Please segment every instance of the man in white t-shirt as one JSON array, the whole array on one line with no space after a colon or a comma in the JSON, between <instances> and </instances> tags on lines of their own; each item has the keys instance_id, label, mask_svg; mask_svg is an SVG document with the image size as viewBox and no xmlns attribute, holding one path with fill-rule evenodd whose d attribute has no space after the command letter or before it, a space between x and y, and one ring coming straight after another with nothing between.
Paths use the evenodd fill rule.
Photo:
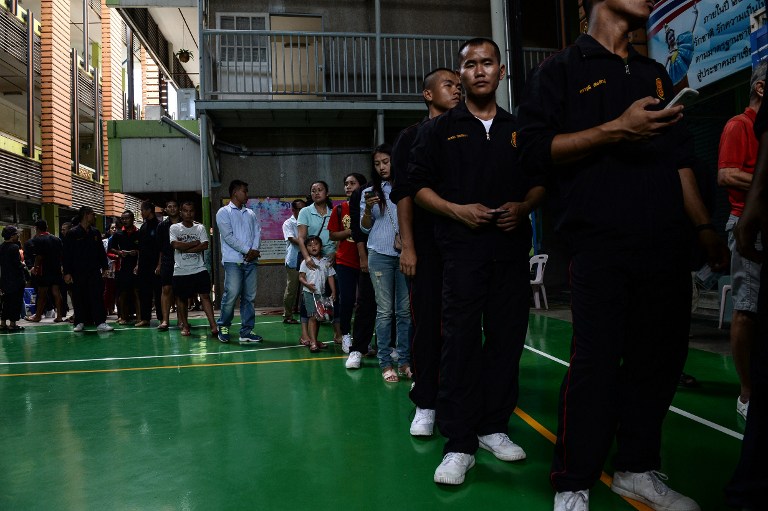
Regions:
<instances>
[{"instance_id":1,"label":"man in white t-shirt","mask_svg":"<svg viewBox=\"0 0 768 511\"><path fill-rule=\"evenodd\" d=\"M208 319L212 336L218 336L218 331L210 298L211 284L210 276L205 265L204 254L209 245L209 238L204 225L194 221L195 209L193 202L186 201L182 204L181 211L182 221L170 226L169 235L171 245L174 249L173 289L177 302L178 322L180 326L182 336L190 336L190 330L187 311L189 297L199 294L202 303L202 307Z\"/></svg>"},{"instance_id":2,"label":"man in white t-shirt","mask_svg":"<svg viewBox=\"0 0 768 511\"><path fill-rule=\"evenodd\" d=\"M297 218L300 211L306 206L306 201L299 199L292 201L292 214L285 221L282 226L286 247L285 265L286 271L286 285L284 295L284 304L283 323L290 324L296 324L299 322L293 318L293 309L296 303L299 282L297 265L296 265L299 252L298 243Z\"/></svg>"}]
</instances>

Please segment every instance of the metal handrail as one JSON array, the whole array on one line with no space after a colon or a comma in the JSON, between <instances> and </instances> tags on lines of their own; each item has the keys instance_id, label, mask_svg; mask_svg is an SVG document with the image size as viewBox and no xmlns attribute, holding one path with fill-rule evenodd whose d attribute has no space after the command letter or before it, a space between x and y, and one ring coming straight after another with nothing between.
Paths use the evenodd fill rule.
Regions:
<instances>
[{"instance_id":1,"label":"metal handrail","mask_svg":"<svg viewBox=\"0 0 768 511\"><path fill-rule=\"evenodd\" d=\"M203 28L201 46L201 81L200 98L206 100L271 100L280 99L326 101L338 100L399 101L421 101L423 75L440 66L455 70L458 66L458 49L470 36L389 34L338 32L216 29ZM557 50L549 48L529 48L524 50L525 69L529 70Z\"/></svg>"},{"instance_id":2,"label":"metal handrail","mask_svg":"<svg viewBox=\"0 0 768 511\"><path fill-rule=\"evenodd\" d=\"M315 100L350 99L374 99L381 98L412 101L420 100L422 77L434 67L457 68L457 51L468 36L427 36L403 34L379 34L381 62L376 62L377 33L202 29L201 95L202 99L274 99L278 97ZM376 69L383 70L378 77Z\"/></svg>"}]
</instances>

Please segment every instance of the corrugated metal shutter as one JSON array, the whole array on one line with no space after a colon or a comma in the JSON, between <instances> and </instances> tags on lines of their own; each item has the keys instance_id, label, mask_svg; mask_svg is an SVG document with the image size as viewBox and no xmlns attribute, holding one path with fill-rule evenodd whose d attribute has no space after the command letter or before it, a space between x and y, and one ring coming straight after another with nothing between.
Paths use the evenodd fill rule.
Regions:
<instances>
[{"instance_id":1,"label":"corrugated metal shutter","mask_svg":"<svg viewBox=\"0 0 768 511\"><path fill-rule=\"evenodd\" d=\"M130 211L134 213L134 217L137 219L141 219L141 211L140 209L142 201L138 198L131 195L125 195L125 209Z\"/></svg>"},{"instance_id":2,"label":"corrugated metal shutter","mask_svg":"<svg viewBox=\"0 0 768 511\"><path fill-rule=\"evenodd\" d=\"M42 201L42 193L41 163L14 155L6 152L0 151L0 191L10 197L14 197L23 200Z\"/></svg>"},{"instance_id":3,"label":"corrugated metal shutter","mask_svg":"<svg viewBox=\"0 0 768 511\"><path fill-rule=\"evenodd\" d=\"M91 206L97 214L104 214L104 204L103 187L101 184L87 180L72 174L72 207L78 209L83 206Z\"/></svg>"}]
</instances>

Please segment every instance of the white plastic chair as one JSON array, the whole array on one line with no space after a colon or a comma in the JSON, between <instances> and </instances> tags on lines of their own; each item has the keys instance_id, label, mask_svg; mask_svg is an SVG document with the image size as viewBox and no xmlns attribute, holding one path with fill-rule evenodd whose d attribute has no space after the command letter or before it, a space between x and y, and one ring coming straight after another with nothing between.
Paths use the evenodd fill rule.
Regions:
<instances>
[{"instance_id":1,"label":"white plastic chair","mask_svg":"<svg viewBox=\"0 0 768 511\"><path fill-rule=\"evenodd\" d=\"M719 321L718 329L722 329L724 320L724 316L727 306L726 300L728 293L732 293L732 286L729 284L727 284L722 287L720 300Z\"/></svg>"},{"instance_id":2,"label":"white plastic chair","mask_svg":"<svg viewBox=\"0 0 768 511\"><path fill-rule=\"evenodd\" d=\"M531 257L529 264L530 271L533 273L535 267L535 272L533 280L529 281L532 287L535 307L537 309L541 309L541 301L543 298L544 308L548 310L548 305L544 283L544 272L548 258L548 254L539 254Z\"/></svg>"}]
</instances>

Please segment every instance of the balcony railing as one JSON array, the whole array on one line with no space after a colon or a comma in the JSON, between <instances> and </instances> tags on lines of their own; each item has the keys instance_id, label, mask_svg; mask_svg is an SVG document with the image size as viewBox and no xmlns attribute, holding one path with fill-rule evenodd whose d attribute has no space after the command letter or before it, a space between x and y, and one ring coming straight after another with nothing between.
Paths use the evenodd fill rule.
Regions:
<instances>
[{"instance_id":1,"label":"balcony railing","mask_svg":"<svg viewBox=\"0 0 768 511\"><path fill-rule=\"evenodd\" d=\"M364 33L300 32L254 30L225 30L203 29L201 72L201 98L207 100L268 100L272 99L301 100L362 100L421 101L423 75L440 66L455 70L458 66L457 53L462 43L470 38L459 36L424 36ZM536 49L526 54L532 66L556 50Z\"/></svg>"}]
</instances>

